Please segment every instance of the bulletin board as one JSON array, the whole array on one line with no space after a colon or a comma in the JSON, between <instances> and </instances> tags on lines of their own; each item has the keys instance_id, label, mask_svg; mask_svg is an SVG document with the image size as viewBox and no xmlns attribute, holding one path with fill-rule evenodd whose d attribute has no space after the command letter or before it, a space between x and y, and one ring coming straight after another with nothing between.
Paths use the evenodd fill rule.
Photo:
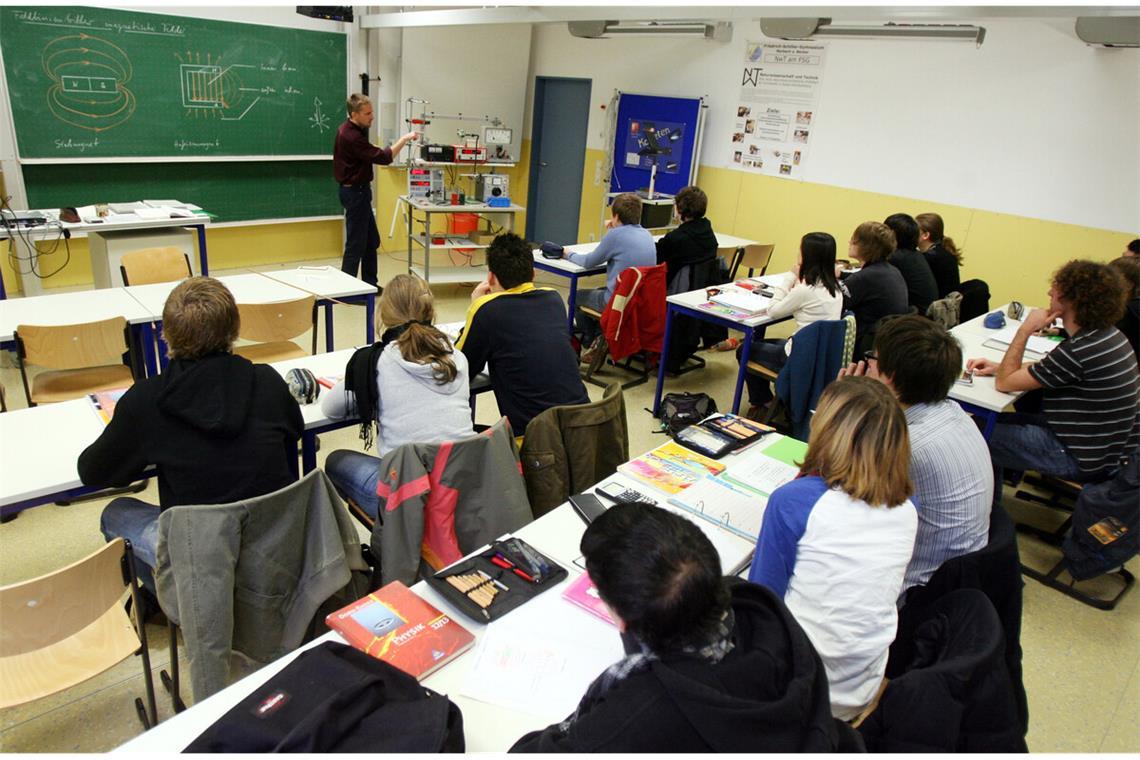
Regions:
<instances>
[{"instance_id":1,"label":"bulletin board","mask_svg":"<svg viewBox=\"0 0 1140 760\"><path fill-rule=\"evenodd\" d=\"M706 106L703 98L682 98L620 93L613 128L614 137L610 192L630 192L649 186L652 163L657 161L656 192L673 194L695 181ZM653 156L652 149L662 151Z\"/></svg>"}]
</instances>

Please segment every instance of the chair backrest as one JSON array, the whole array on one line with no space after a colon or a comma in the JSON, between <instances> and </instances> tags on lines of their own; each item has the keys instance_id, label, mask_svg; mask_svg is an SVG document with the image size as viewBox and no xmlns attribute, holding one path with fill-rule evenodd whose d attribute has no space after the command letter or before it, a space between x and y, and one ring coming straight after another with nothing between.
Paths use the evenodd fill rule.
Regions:
<instances>
[{"instance_id":1,"label":"chair backrest","mask_svg":"<svg viewBox=\"0 0 1140 760\"><path fill-rule=\"evenodd\" d=\"M123 317L113 317L105 320L79 324L50 326L36 325L18 325L15 332L23 359L29 363L54 369L68 369L116 364L122 363L123 356L129 349L126 335L127 323Z\"/></svg>"},{"instance_id":2,"label":"chair backrest","mask_svg":"<svg viewBox=\"0 0 1140 760\"><path fill-rule=\"evenodd\" d=\"M1003 631L998 616L986 595L975 589L958 589L930 604L914 632L914 656L903 673L889 682L877 707L859 727L869 752L987 752L1027 752L1023 732L1018 725L1016 700L1006 670L1002 667Z\"/></svg>"},{"instance_id":3,"label":"chair backrest","mask_svg":"<svg viewBox=\"0 0 1140 760\"><path fill-rule=\"evenodd\" d=\"M155 712L144 629L137 631L123 605L124 597L130 594L138 610L138 598L130 589L122 564L129 555L126 542L119 537L86 557L52 573L0 589L0 708L23 704L69 688L105 671L141 650L149 705L148 718L153 726Z\"/></svg>"},{"instance_id":4,"label":"chair backrest","mask_svg":"<svg viewBox=\"0 0 1140 760\"><path fill-rule=\"evenodd\" d=\"M203 699L228 684L231 648L259 662L268 662L301 645L322 602L357 582L351 570L365 571L356 528L329 479L317 468L299 480L268 494L227 504L174 506L159 514L155 576L158 598L169 619L181 626L190 659L192 686L195 700Z\"/></svg>"},{"instance_id":5,"label":"chair backrest","mask_svg":"<svg viewBox=\"0 0 1140 760\"><path fill-rule=\"evenodd\" d=\"M507 532L512 532L533 520L514 437L505 416L484 432L460 440L431 444L413 443L397 447L382 458L377 488L383 520L373 527L371 547L374 556L381 557L382 584L398 579L409 586L419 578L421 570L437 570Z\"/></svg>"},{"instance_id":6,"label":"chair backrest","mask_svg":"<svg viewBox=\"0 0 1140 760\"><path fill-rule=\"evenodd\" d=\"M563 503L571 494L578 493L616 472L617 466L629 459L628 429L624 399L620 384L612 383L605 389L602 399L585 404L551 407L533 418L527 427L520 454L530 507L536 519Z\"/></svg>"},{"instance_id":7,"label":"chair backrest","mask_svg":"<svg viewBox=\"0 0 1140 760\"><path fill-rule=\"evenodd\" d=\"M665 298L667 265L659 264L646 267L630 267L620 272L612 297L601 315L600 324L605 335L611 356L617 361L641 350L660 352L665 328L666 303Z\"/></svg>"},{"instance_id":8,"label":"chair backrest","mask_svg":"<svg viewBox=\"0 0 1140 760\"><path fill-rule=\"evenodd\" d=\"M737 271L740 266L749 269L749 276L761 276L765 274L772 257L775 248L775 244L749 244L744 247L737 266L733 268L732 273L734 279L737 275ZM759 270L758 275L754 274L755 270Z\"/></svg>"},{"instance_id":9,"label":"chair backrest","mask_svg":"<svg viewBox=\"0 0 1140 760\"><path fill-rule=\"evenodd\" d=\"M239 337L243 339L262 342L280 341L295 338L314 326L315 314L315 297L310 295L296 300L264 304L237 304L241 321Z\"/></svg>"},{"instance_id":10,"label":"chair backrest","mask_svg":"<svg viewBox=\"0 0 1140 760\"><path fill-rule=\"evenodd\" d=\"M156 247L136 250L124 253L119 262L124 285L139 285L175 281L189 277L192 272L188 256L178 247Z\"/></svg>"},{"instance_id":11,"label":"chair backrest","mask_svg":"<svg viewBox=\"0 0 1140 760\"><path fill-rule=\"evenodd\" d=\"M823 390L837 375L843 363L850 321L846 319L814 322L798 330L793 338L791 355L777 377L776 386L777 395L786 406L791 423L791 432L794 437L806 441L808 437L810 417Z\"/></svg>"},{"instance_id":12,"label":"chair backrest","mask_svg":"<svg viewBox=\"0 0 1140 760\"><path fill-rule=\"evenodd\" d=\"M962 295L962 299L959 309L959 318L962 323L989 312L990 291L986 282L977 278L960 283L958 290Z\"/></svg>"}]
</instances>

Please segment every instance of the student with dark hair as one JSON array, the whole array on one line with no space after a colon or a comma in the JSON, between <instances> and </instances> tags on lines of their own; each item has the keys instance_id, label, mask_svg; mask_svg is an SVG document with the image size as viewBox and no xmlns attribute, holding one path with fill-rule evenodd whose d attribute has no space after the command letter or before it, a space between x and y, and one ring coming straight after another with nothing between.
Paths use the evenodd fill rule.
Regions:
<instances>
[{"instance_id":1,"label":"student with dark hair","mask_svg":"<svg viewBox=\"0 0 1140 760\"><path fill-rule=\"evenodd\" d=\"M232 295L223 283L208 277L189 277L172 290L163 309L163 335L169 347L170 364L161 374L136 383L119 399L112 419L98 438L78 458L78 473L83 484L98 487L125 486L141 477L148 466L158 467L159 508L130 496L112 499L101 514L101 530L108 541L120 536L132 542L141 582L153 593L160 510L181 505L223 504L270 493L296 481L297 445L303 431L303 417L283 378L274 368L231 354L239 331L240 316Z\"/></svg>"},{"instance_id":2,"label":"student with dark hair","mask_svg":"<svg viewBox=\"0 0 1140 760\"><path fill-rule=\"evenodd\" d=\"M917 522L909 473L910 448L906 422L901 408L884 385L868 378L843 376L823 391L812 419L808 447L798 478L774 490L765 509L749 578L781 596L818 651L828 675L832 716L849 722L873 701L885 673L889 646L894 638L898 620L896 603L914 544Z\"/></svg>"},{"instance_id":3,"label":"student with dark hair","mask_svg":"<svg viewBox=\"0 0 1140 760\"><path fill-rule=\"evenodd\" d=\"M796 263L780 282L773 286L774 294L767 313L773 319L794 316L797 331L814 321L839 319L842 309L842 295L835 275L836 245L834 238L826 232L812 232L803 236ZM792 348L793 339L770 339L754 342L748 360L757 362L777 372L785 365ZM756 375L748 374L746 380L748 386L750 407L746 415L753 419L762 419L764 408L773 398L769 382ZM738 349L738 360L743 360Z\"/></svg>"},{"instance_id":4,"label":"student with dark hair","mask_svg":"<svg viewBox=\"0 0 1140 760\"><path fill-rule=\"evenodd\" d=\"M1122 256L1127 257L1140 257L1140 238L1134 239L1127 244L1123 253Z\"/></svg>"},{"instance_id":5,"label":"student with dark hair","mask_svg":"<svg viewBox=\"0 0 1140 760\"><path fill-rule=\"evenodd\" d=\"M717 239L710 222L706 217L708 198L704 191L693 184L680 189L673 200L681 224L656 242L656 263L667 263L667 279L671 281L676 272L687 264L698 263L716 257L718 248Z\"/></svg>"},{"instance_id":6,"label":"student with dark hair","mask_svg":"<svg viewBox=\"0 0 1140 760\"><path fill-rule=\"evenodd\" d=\"M380 459L397 447L409 443L437 443L473 435L467 362L464 353L455 350L447 336L434 326L434 297L426 281L412 274L398 274L389 281L382 292L377 319L378 342L357 350L348 361L344 379L322 396L321 410L331 419L362 417L361 437L368 449L375 431L376 456L350 450L331 451L323 469L339 491L376 520L379 507L378 487Z\"/></svg>"},{"instance_id":7,"label":"student with dark hair","mask_svg":"<svg viewBox=\"0 0 1140 760\"><path fill-rule=\"evenodd\" d=\"M927 261L917 250L920 232L918 222L908 214L896 213L888 217L884 222L896 235L896 249L889 258L889 262L897 268L903 276L907 286L908 305L914 307L920 315L925 315L930 303L938 298L938 285Z\"/></svg>"},{"instance_id":8,"label":"student with dark hair","mask_svg":"<svg viewBox=\"0 0 1140 760\"><path fill-rule=\"evenodd\" d=\"M532 418L551 406L587 403L589 399L578 372L578 361L572 348L566 322L566 310L560 295L551 288L534 286L533 250L523 239L512 233L504 233L495 238L487 250L488 277L474 288L463 331L455 346L465 354L472 378L489 365L490 379L499 409L507 416L516 436L521 436Z\"/></svg>"},{"instance_id":9,"label":"student with dark hair","mask_svg":"<svg viewBox=\"0 0 1140 760\"><path fill-rule=\"evenodd\" d=\"M803 631L777 597L758 586L722 577L718 553L699 527L676 514L645 504L615 504L588 527L580 543L587 571L621 631L627 655L594 680L571 717L521 738L511 751L544 752L820 752L836 749L838 729L829 715L826 678L819 659Z\"/></svg>"},{"instance_id":10,"label":"student with dark hair","mask_svg":"<svg viewBox=\"0 0 1140 760\"><path fill-rule=\"evenodd\" d=\"M962 349L955 338L937 323L913 314L885 320L875 338L873 356L841 370L840 375L866 375L882 381L895 395L905 413L911 448L909 467L919 519L914 552L907 567L903 590L926 583L944 561L986 547L995 482L986 441L971 418L948 395L963 367Z\"/></svg>"},{"instance_id":11,"label":"student with dark hair","mask_svg":"<svg viewBox=\"0 0 1140 760\"><path fill-rule=\"evenodd\" d=\"M963 265L962 251L956 246L953 240L944 234L944 225L942 217L935 213L923 213L914 217L920 229L917 248L923 255L931 270L937 284L938 298L944 298L950 292L957 291L960 286L959 268Z\"/></svg>"},{"instance_id":12,"label":"student with dark hair","mask_svg":"<svg viewBox=\"0 0 1140 760\"><path fill-rule=\"evenodd\" d=\"M1020 471L1031 469L1047 474L1088 482L1103 479L1113 473L1124 455L1134 450L1140 440L1140 376L1134 351L1125 336L1114 326L1124 312L1126 296L1122 279L1109 265L1085 260L1073 260L1054 272L1049 293L1049 309L1035 309L1023 320L1001 362L981 358L969 360L967 367L979 375L994 375L996 390L1007 392L1042 390L1040 413L1002 413L988 441L995 472L995 500L1000 499L1004 467ZM1022 363L1029 336L1052 325L1059 316L1069 337L1036 363Z\"/></svg>"},{"instance_id":13,"label":"student with dark hair","mask_svg":"<svg viewBox=\"0 0 1140 760\"><path fill-rule=\"evenodd\" d=\"M896 249L896 239L892 230L882 223L870 221L860 224L854 231L849 243L848 256L861 265L861 269L840 282L844 293L843 309L853 311L856 319L856 355L860 356L871 347L875 327L883 317L894 314L903 314L908 311L907 286L899 270L888 263L889 256Z\"/></svg>"},{"instance_id":14,"label":"student with dark hair","mask_svg":"<svg viewBox=\"0 0 1140 760\"><path fill-rule=\"evenodd\" d=\"M594 250L588 253L565 252L564 257L573 263L587 268L606 263L606 287L578 291L577 303L601 312L609 301L620 273L629 267L652 266L656 263L656 247L652 236L641 224L642 202L634 193L623 193L615 197L611 205L612 216L606 225L608 230ZM575 324L582 337L582 345L587 348L599 337L600 327L597 321L579 313L575 315ZM586 362L590 361L589 351L598 349L592 346L581 359Z\"/></svg>"},{"instance_id":15,"label":"student with dark hair","mask_svg":"<svg viewBox=\"0 0 1140 760\"><path fill-rule=\"evenodd\" d=\"M1134 351L1140 360L1140 256L1123 256L1108 263L1124 279L1126 295L1124 314L1116 324L1117 329L1122 332L1132 345Z\"/></svg>"}]
</instances>

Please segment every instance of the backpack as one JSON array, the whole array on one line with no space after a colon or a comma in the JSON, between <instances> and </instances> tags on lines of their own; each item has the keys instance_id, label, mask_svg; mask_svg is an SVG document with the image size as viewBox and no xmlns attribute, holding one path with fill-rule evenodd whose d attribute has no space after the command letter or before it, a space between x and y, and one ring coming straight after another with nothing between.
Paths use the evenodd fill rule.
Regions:
<instances>
[{"instance_id":1,"label":"backpack","mask_svg":"<svg viewBox=\"0 0 1140 760\"><path fill-rule=\"evenodd\" d=\"M945 329L949 330L959 324L960 308L963 297L960 292L954 291L947 294L944 298L933 301L929 306L925 316L937 323Z\"/></svg>"},{"instance_id":2,"label":"backpack","mask_svg":"<svg viewBox=\"0 0 1140 760\"><path fill-rule=\"evenodd\" d=\"M662 400L659 412L662 430L669 436L674 436L681 430L700 421L706 417L718 411L717 405L714 399L705 393L683 393L666 393Z\"/></svg>"},{"instance_id":3,"label":"backpack","mask_svg":"<svg viewBox=\"0 0 1140 760\"><path fill-rule=\"evenodd\" d=\"M1075 505L1071 529L1064 539L1063 548L1067 569L1075 580L1086 580L1106 573L1127 562L1140 551L1140 451L1133 451L1111 479L1083 487Z\"/></svg>"}]
</instances>

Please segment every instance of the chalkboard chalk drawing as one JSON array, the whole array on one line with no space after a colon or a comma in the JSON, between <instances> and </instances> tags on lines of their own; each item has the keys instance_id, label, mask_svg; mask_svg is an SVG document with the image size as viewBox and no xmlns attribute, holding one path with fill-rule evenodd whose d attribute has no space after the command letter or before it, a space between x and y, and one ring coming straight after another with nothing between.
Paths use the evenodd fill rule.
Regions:
<instances>
[{"instance_id":1,"label":"chalkboard chalk drawing","mask_svg":"<svg viewBox=\"0 0 1140 760\"><path fill-rule=\"evenodd\" d=\"M321 108L322 104L321 99L314 97L314 109L313 113L308 119L311 128L317 128L323 134L326 130L330 129L330 120L327 114L323 113Z\"/></svg>"},{"instance_id":2,"label":"chalkboard chalk drawing","mask_svg":"<svg viewBox=\"0 0 1140 760\"><path fill-rule=\"evenodd\" d=\"M41 56L43 69L52 83L47 92L48 109L59 121L84 129L97 132L108 130L129 120L135 111L136 101L134 94L126 86L132 76L132 67L129 57L123 49L104 39L81 33L57 38L46 43Z\"/></svg>"},{"instance_id":3,"label":"chalkboard chalk drawing","mask_svg":"<svg viewBox=\"0 0 1140 760\"><path fill-rule=\"evenodd\" d=\"M182 102L183 107L189 109L188 113L198 116L203 114L220 117L223 121L241 120L260 99L260 94L246 105L247 92L260 92L257 88L245 87L238 70L257 68L250 64L229 64L223 66L220 60L212 62L208 54L206 63L200 63L200 54L187 53L187 58L190 62L182 61L182 55L175 56L181 61L179 68Z\"/></svg>"}]
</instances>

